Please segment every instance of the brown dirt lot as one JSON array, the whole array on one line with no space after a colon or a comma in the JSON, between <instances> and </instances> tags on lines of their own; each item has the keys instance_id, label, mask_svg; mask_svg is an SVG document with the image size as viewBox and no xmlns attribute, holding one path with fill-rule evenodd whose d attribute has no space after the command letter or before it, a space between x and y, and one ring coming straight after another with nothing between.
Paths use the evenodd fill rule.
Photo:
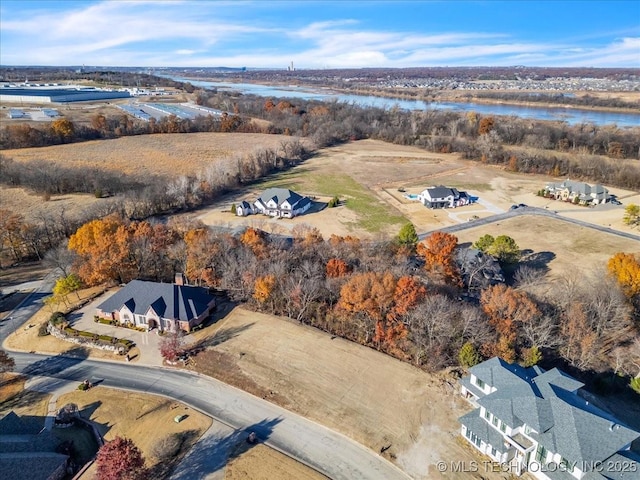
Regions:
<instances>
[{"instance_id":1,"label":"brown dirt lot","mask_svg":"<svg viewBox=\"0 0 640 480\"><path fill-rule=\"evenodd\" d=\"M336 430L379 452L382 447L392 445L385 454L415 478L442 478L436 472L435 463L440 460L471 460L476 458L457 437L459 416L470 410L470 406L458 396L456 383L449 377L432 375L373 350L284 319L236 308L217 325L216 344L198 355L193 368L256 394ZM458 478L450 472L444 478Z\"/></svg>"}]
</instances>

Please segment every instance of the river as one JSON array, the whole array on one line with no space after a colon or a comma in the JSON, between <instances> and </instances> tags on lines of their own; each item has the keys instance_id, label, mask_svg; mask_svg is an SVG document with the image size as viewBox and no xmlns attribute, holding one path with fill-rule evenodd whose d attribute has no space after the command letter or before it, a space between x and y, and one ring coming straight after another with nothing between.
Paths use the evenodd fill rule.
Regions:
<instances>
[{"instance_id":1,"label":"river","mask_svg":"<svg viewBox=\"0 0 640 480\"><path fill-rule=\"evenodd\" d=\"M514 116L539 120L564 121L571 125L580 124L592 124L601 126L615 124L619 127L640 127L640 113L635 113L604 111L567 107L559 107L527 106L507 104L490 104L458 102L429 102L398 98L391 98L363 95L338 93L327 90L293 86L287 87L258 84L201 81L171 76L173 80L185 82L189 82L195 86L206 88L216 88L222 90L232 90L264 97L283 98L298 98L306 100L333 101L351 103L363 106L386 108L396 107L407 110L438 110L473 111L483 115L491 115Z\"/></svg>"}]
</instances>

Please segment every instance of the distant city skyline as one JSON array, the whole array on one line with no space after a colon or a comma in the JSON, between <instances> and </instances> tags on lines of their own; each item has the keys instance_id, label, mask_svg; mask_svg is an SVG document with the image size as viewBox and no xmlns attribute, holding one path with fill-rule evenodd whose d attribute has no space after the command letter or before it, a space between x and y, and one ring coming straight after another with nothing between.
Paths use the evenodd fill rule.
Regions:
<instances>
[{"instance_id":1,"label":"distant city skyline","mask_svg":"<svg viewBox=\"0 0 640 480\"><path fill-rule=\"evenodd\" d=\"M614 1L557 1L553 0L521 1L214 1L105 1L69 0L63 1L3 0L0 4L0 65L62 65L168 67L211 67L286 68L292 63L299 69L334 68L451 66L495 66L640 67L640 0Z\"/></svg>"}]
</instances>

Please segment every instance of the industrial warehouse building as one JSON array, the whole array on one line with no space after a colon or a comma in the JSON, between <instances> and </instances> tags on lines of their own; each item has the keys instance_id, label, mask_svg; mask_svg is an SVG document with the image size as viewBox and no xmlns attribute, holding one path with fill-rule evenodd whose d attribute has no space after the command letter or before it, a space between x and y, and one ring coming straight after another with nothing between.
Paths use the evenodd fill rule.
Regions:
<instances>
[{"instance_id":1,"label":"industrial warehouse building","mask_svg":"<svg viewBox=\"0 0 640 480\"><path fill-rule=\"evenodd\" d=\"M15 103L62 103L82 101L103 100L132 97L129 91L121 91L103 90L89 87L69 86L71 87L57 86L36 86L24 85L16 86L4 84L0 86L0 102Z\"/></svg>"}]
</instances>

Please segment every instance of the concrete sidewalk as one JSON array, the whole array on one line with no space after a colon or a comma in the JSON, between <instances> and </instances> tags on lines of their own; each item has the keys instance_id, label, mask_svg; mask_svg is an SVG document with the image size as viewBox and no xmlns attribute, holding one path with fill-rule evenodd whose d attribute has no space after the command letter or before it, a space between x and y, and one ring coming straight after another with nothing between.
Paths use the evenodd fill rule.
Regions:
<instances>
[{"instance_id":1,"label":"concrete sidewalk","mask_svg":"<svg viewBox=\"0 0 640 480\"><path fill-rule=\"evenodd\" d=\"M45 423L44 428L50 431L53 427L58 410L57 401L59 396L73 391L78 388L79 383L51 377L46 377L34 376L28 378L24 385L25 390L31 390L44 393L51 395L48 406L48 412L45 418Z\"/></svg>"}]
</instances>

